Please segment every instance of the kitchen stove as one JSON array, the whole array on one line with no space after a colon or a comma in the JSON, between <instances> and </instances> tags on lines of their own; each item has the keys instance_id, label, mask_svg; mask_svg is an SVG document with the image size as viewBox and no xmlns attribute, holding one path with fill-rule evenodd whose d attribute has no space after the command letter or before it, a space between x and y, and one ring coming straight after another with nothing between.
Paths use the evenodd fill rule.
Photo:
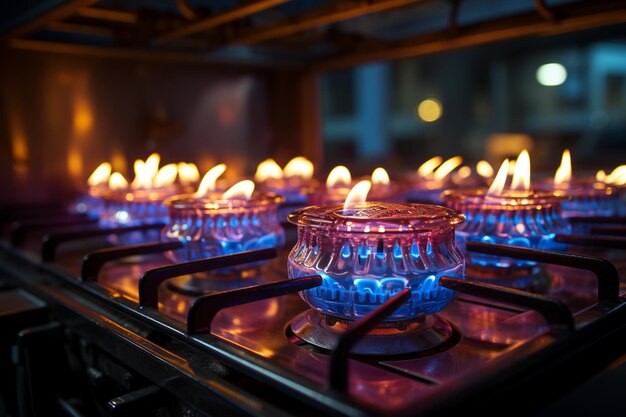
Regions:
<instances>
[{"instance_id":1,"label":"kitchen stove","mask_svg":"<svg viewBox=\"0 0 626 417\"><path fill-rule=\"evenodd\" d=\"M152 400L156 391L169 406L202 414L263 415L428 415L481 407L487 397L495 411L512 399L524 399L525 406L537 406L553 388L555 379L565 386L582 379L612 358L624 353L617 340L624 335L626 307L617 272L610 262L590 257L486 243L468 243L467 251L523 259L567 267L563 284L542 295L450 277L439 278L440 288L459 292L458 298L436 315L443 321L431 325L438 330L446 322L452 331L445 341L421 352L394 356L359 356L359 340L407 301L408 291L401 291L350 325L340 320L325 323L337 329L336 348L322 351L294 337L288 324L309 308L295 293L321 287L323 278L315 274L288 279L286 250L265 249L172 264L165 252L182 248L182 243L154 241L131 246L112 246L106 235L124 232L79 224L63 232L30 231L18 246L2 241L0 266L10 285L24 288L49 305L52 320L64 329L62 340L78 340L93 353L85 357L70 341L68 350L90 369L110 378L119 367L143 383L120 385L107 407L122 410L129 404L144 409L163 406ZM255 277L212 281L210 271L270 259ZM186 293L163 283L184 279L197 272L207 278L206 294ZM26 349L28 340L22 335L21 356L37 355L37 348ZM294 229L287 229L287 249L294 245ZM380 327L375 332L391 332L391 341L398 328ZM39 375L35 373L20 383L34 385ZM34 328L32 332L41 332L39 342L47 337L46 329ZM619 246L619 239L605 238L608 243ZM30 402L38 407L36 389ZM42 246L40 235L47 234Z\"/></svg>"},{"instance_id":2,"label":"kitchen stove","mask_svg":"<svg viewBox=\"0 0 626 417\"><path fill-rule=\"evenodd\" d=\"M335 347L339 338L356 320L371 313L404 289L411 290L407 300L390 314L353 349L354 353L365 355L397 355L433 349L452 338L454 330L450 324L434 315L449 305L456 293L439 285L440 277L447 276L464 279L464 260L455 243L454 226L464 221L464 216L443 207L415 204L374 202L363 202L346 207L340 203L304 208L291 213L288 219L298 226L298 240L290 254L288 263L289 277L294 278L315 274L322 276L322 285L300 293L302 297L313 309L298 316L291 324L290 329L296 337L314 346L329 350Z\"/></svg>"}]
</instances>

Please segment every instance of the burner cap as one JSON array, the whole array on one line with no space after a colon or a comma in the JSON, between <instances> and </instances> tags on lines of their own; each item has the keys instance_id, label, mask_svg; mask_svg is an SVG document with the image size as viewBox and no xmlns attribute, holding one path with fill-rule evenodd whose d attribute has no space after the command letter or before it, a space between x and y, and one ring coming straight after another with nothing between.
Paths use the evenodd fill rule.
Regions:
<instances>
[{"instance_id":1,"label":"burner cap","mask_svg":"<svg viewBox=\"0 0 626 417\"><path fill-rule=\"evenodd\" d=\"M343 204L332 204L309 207L291 212L288 218L290 222L299 226L305 226L324 229L330 231L349 232L353 233L400 232L412 233L442 228L459 224L465 220L464 216L450 209L440 206L423 204L380 202L363 202L344 210Z\"/></svg>"},{"instance_id":2,"label":"burner cap","mask_svg":"<svg viewBox=\"0 0 626 417\"><path fill-rule=\"evenodd\" d=\"M446 350L456 344L460 339L460 332L449 322L435 315L430 315L418 321L404 322L401 327L396 328L389 326L378 328L369 333L356 344L352 350L352 354L359 356L371 356L382 357L412 355L424 356ZM297 339L298 344L304 342L322 350L328 352L334 349L340 337L350 325L342 321L327 317L316 310L310 309L297 316L289 325L287 331L292 333Z\"/></svg>"}]
</instances>

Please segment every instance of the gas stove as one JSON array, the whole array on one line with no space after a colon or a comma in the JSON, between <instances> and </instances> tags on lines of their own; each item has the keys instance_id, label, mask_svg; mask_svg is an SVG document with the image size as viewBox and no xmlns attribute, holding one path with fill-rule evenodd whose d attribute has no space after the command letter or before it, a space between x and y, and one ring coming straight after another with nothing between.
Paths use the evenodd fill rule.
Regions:
<instances>
[{"instance_id":1,"label":"gas stove","mask_svg":"<svg viewBox=\"0 0 626 417\"><path fill-rule=\"evenodd\" d=\"M151 223L105 229L81 215L62 215L54 207L3 212L14 222L0 249L4 294L11 294L18 306L2 311L18 331L12 337L19 391L28 393L14 405L36 414L42 410L71 410L79 415L108 412L118 416L142 410L151 415L248 415L260 416L295 415L432 415L488 406L487 414L493 414L511 401L524 402L513 414L536 409L625 353L619 341L626 330L625 287L614 264L594 255L619 256L624 247L623 238L607 234L622 231L624 218L569 219L576 224L584 223L604 230L605 235L558 235L554 238L570 245L566 251L558 252L481 242L468 242L465 249L471 253L519 259L543 264L551 276L549 285L538 288L517 289L469 275L464 280L443 274L437 283L440 293L456 291L457 297L446 307L402 328L387 318L411 296L409 290L399 291L353 321L342 321L314 315L297 292L325 288L320 274L287 276L288 252L296 243L296 230L287 224L285 249L262 249L174 263L170 254L182 248L179 241L150 241L126 246L113 244L124 234L160 230L165 224ZM380 353L363 349L363 338L374 333L378 344L401 344L407 332L421 339L419 348ZM332 327L337 335L330 346L297 336L303 315L314 325ZM257 268L234 268L246 273L232 273L232 267L247 264L262 265ZM46 372L41 364L53 362L57 373ZM58 378L71 373L75 379Z\"/></svg>"}]
</instances>

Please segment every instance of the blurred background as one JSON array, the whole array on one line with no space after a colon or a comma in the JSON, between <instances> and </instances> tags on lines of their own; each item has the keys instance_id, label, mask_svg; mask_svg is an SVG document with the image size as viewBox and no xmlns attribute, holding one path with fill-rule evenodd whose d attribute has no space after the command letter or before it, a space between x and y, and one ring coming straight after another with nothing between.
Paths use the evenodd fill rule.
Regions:
<instances>
[{"instance_id":1,"label":"blurred background","mask_svg":"<svg viewBox=\"0 0 626 417\"><path fill-rule=\"evenodd\" d=\"M56 193L79 191L94 168L106 160L125 175L132 174L132 161L160 151L164 162L195 161L202 173L218 162L227 162L229 176L251 175L259 161L272 156L281 166L298 154L314 160L318 177L324 177L335 164L346 164L356 176L368 173L376 166L385 166L394 177L407 175L432 156L462 155L469 164L485 158L494 165L528 147L535 172L554 173L564 147L572 150L574 172L612 169L626 161L626 2L611 0L298 0L164 0L127 2L120 0L32 0L0 4L0 177L0 192L9 202L45 199Z\"/></svg>"},{"instance_id":2,"label":"blurred background","mask_svg":"<svg viewBox=\"0 0 626 417\"><path fill-rule=\"evenodd\" d=\"M386 63L378 63L326 74L322 77L324 155L327 166L353 161L358 165L386 164L393 168L413 169L430 156L439 155L450 157L459 154L471 162L485 158L495 165L506 157L515 157L523 148L530 148L534 168L551 171L557 168L563 148L571 149L575 167L584 170L599 167L613 168L626 160L626 27L620 26L539 39L525 39Z\"/></svg>"}]
</instances>

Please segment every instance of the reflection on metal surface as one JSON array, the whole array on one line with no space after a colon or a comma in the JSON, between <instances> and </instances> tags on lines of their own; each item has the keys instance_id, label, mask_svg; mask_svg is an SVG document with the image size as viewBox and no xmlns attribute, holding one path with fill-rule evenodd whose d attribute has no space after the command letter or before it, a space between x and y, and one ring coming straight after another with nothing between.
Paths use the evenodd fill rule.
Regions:
<instances>
[{"instance_id":1,"label":"reflection on metal surface","mask_svg":"<svg viewBox=\"0 0 626 417\"><path fill-rule=\"evenodd\" d=\"M521 360L527 353L527 347L546 346L554 340L548 333L548 327L541 316L533 312L522 312L507 306L486 303L486 300L462 296L437 315L447 322L454 324L462 335L458 343L441 352L427 352L427 356L413 355L399 359L379 361L366 361L356 356L350 360L350 394L353 400L381 414L397 411L417 409L431 392L446 383L463 383L464 379L497 365L504 355ZM216 316L212 326L212 335L262 358L271 358L271 365L290 372L321 386L327 383L329 375L329 356L289 340L285 332L285 325L299 315L308 310L308 306L294 294L225 309ZM136 299L137 279L144 271L167 263L166 257L159 255L131 258L105 266L99 278L99 285L114 289L127 299ZM561 284L551 289L549 295L568 300L568 305L575 301L577 311L592 304L593 300L584 301L581 297L573 301L572 294L586 291L587 286L593 286L594 278L573 270L560 269ZM159 295L160 313L184 323L188 309L195 297L173 292L169 286L163 285ZM254 278L255 283L266 283L285 279L284 267L287 255L284 251L276 260L262 268L262 273Z\"/></svg>"},{"instance_id":2,"label":"reflection on metal surface","mask_svg":"<svg viewBox=\"0 0 626 417\"><path fill-rule=\"evenodd\" d=\"M406 324L404 328L387 327L376 329L359 341L351 351L355 355L380 356L395 356L411 354L423 354L428 351L435 352L451 347L460 336L451 324L434 315L412 323ZM325 351L332 351L335 347L339 338L348 328L346 324L336 320L330 321L317 311L311 309L297 316L289 325L289 330L302 341Z\"/></svg>"}]
</instances>

